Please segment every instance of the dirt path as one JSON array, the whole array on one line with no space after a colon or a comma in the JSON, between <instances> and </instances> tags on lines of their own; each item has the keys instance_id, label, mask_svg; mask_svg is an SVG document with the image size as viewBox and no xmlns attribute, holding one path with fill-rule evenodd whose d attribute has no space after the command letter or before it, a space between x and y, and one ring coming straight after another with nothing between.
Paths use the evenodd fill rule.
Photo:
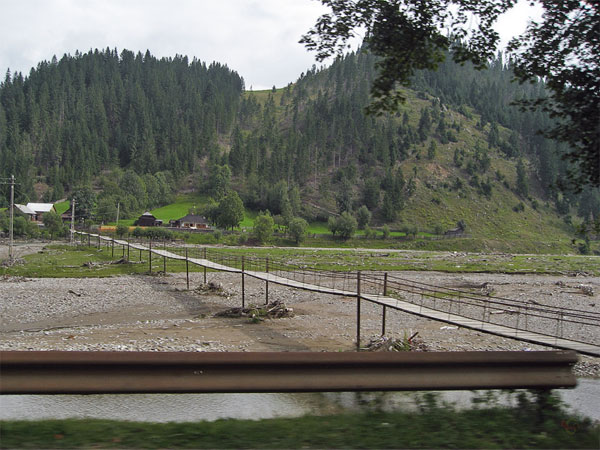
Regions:
<instances>
[{"instance_id":1,"label":"dirt path","mask_svg":"<svg viewBox=\"0 0 600 450\"><path fill-rule=\"evenodd\" d=\"M13 255L15 259L20 258L28 254L35 253L42 249L48 243L42 242L35 242L29 241L24 243L16 241L18 242L14 242ZM4 239L0 244L0 264L9 258L9 247L8 240Z\"/></svg>"}]
</instances>

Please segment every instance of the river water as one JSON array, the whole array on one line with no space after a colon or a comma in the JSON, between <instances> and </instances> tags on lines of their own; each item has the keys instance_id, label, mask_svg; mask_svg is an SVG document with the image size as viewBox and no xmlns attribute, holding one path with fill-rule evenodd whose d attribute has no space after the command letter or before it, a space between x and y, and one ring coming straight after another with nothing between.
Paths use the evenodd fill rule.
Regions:
<instances>
[{"instance_id":1,"label":"river water","mask_svg":"<svg viewBox=\"0 0 600 450\"><path fill-rule=\"evenodd\" d=\"M25 420L79 418L92 418L152 422L180 422L211 421L223 418L256 419L279 417L296 417L308 414L321 415L362 409L376 401L377 395L349 393L308 393L304 394L146 394L94 395L14 395L0 396L0 420ZM556 390L570 409L600 422L600 379L579 379L577 389ZM416 393L385 393L378 401L384 400L388 408L414 408ZM440 393L441 399L454 403L459 407L468 406L475 393L468 391L446 391Z\"/></svg>"}]
</instances>

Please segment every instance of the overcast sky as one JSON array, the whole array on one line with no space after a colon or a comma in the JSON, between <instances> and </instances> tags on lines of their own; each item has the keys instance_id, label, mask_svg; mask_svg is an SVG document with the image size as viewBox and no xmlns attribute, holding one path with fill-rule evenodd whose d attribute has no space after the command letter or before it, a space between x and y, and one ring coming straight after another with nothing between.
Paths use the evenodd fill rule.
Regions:
<instances>
[{"instance_id":1,"label":"overcast sky","mask_svg":"<svg viewBox=\"0 0 600 450\"><path fill-rule=\"evenodd\" d=\"M156 57L181 55L207 62L218 61L237 71L245 80L247 89L265 89L273 86L282 87L297 80L300 74L315 63L314 54L307 52L298 40L315 22L319 15L326 11L318 1L309 0L39 0L0 0L0 67L2 80L7 69L21 72L25 75L42 60L50 60L54 54L59 58L65 53L86 52L91 49L117 48L145 52L147 48ZM499 30L505 39L523 30L531 13L525 1L499 22Z\"/></svg>"}]
</instances>

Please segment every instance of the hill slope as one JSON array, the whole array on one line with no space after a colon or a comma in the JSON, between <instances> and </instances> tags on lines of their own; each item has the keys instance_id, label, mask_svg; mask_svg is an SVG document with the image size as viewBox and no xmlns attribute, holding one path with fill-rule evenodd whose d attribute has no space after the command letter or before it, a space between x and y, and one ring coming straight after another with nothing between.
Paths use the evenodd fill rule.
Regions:
<instances>
[{"instance_id":1,"label":"hill slope","mask_svg":"<svg viewBox=\"0 0 600 450\"><path fill-rule=\"evenodd\" d=\"M223 65L190 61L185 57L156 59L151 55L106 49L41 63L28 77L9 73L0 87L0 178L14 173L18 180L17 201L36 199L54 200L93 182L92 191L83 189L90 204L86 215L102 221L113 216L118 203L122 219L168 202L175 190L201 189L202 194L214 195L231 185L240 193L247 207L257 210L269 209L273 214L301 215L310 220L326 220L328 215L357 210L364 204L372 214L372 226L389 225L392 229L419 230L440 233L462 221L470 235L493 248L505 248L511 241L522 248L539 248L538 243L567 242L574 236L571 217L600 217L600 197L598 190L566 195L553 188L563 180L566 168L559 158L563 150L536 133L550 122L543 114L522 113L510 105L511 100L543 94L544 85L511 85L511 69L500 57L481 73L447 60L437 72L418 72L411 90L406 90L407 101L396 114L377 117L364 114L375 69L372 55L363 51L338 59L329 68L311 68L294 83L276 91L244 92L242 78ZM7 186L1 184L0 207L7 204Z\"/></svg>"}]
</instances>

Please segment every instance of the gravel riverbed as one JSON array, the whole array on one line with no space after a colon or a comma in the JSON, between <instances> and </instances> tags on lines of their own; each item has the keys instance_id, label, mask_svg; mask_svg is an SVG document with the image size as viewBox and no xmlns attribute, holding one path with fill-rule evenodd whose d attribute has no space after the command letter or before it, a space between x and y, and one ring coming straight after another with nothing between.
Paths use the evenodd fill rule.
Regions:
<instances>
[{"instance_id":1,"label":"gravel riverbed","mask_svg":"<svg viewBox=\"0 0 600 450\"><path fill-rule=\"evenodd\" d=\"M149 275L73 279L0 277L0 350L209 351L350 351L355 348L356 330L356 299L295 290L270 283L269 300L283 300L294 312L293 317L274 319L253 323L246 318L216 318L213 314L231 307L241 306L241 275L209 272L208 280L221 285L222 293L196 291L203 281L202 273L191 273L191 290L186 290L185 274ZM565 306L600 312L600 277L565 277L533 275L472 274L451 274L428 272L402 272L402 278L448 287L486 283L496 296L517 299L526 298L548 306ZM519 351L545 350L549 348L453 326L401 312L387 310L386 336L402 338L417 334L421 349L432 351L507 350ZM382 307L362 301L361 318L361 344L366 345L370 339L381 334ZM265 303L265 282L246 277L246 303L258 305ZM580 376L600 377L600 358L581 356L575 372ZM598 330L573 330L574 336L596 343L600 342ZM594 295L583 294L579 285L590 286Z\"/></svg>"}]
</instances>

